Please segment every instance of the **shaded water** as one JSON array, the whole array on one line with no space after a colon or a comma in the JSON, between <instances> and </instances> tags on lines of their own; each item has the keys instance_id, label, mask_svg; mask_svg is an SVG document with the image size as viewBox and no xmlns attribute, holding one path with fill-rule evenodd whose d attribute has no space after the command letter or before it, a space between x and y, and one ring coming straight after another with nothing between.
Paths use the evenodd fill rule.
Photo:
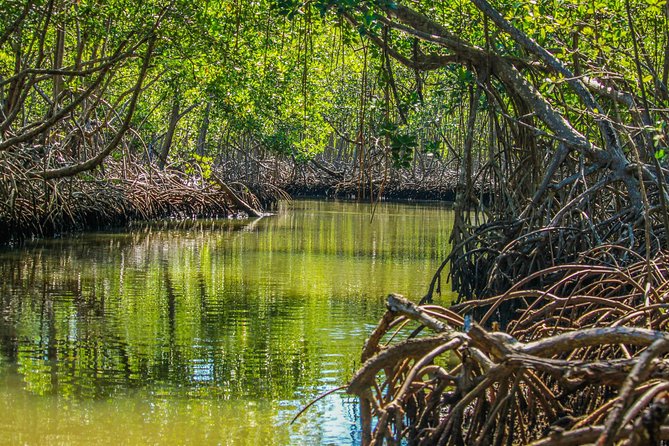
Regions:
<instances>
[{"instance_id":1,"label":"shaded water","mask_svg":"<svg viewBox=\"0 0 669 446\"><path fill-rule=\"evenodd\" d=\"M290 427L289 422L301 407L318 394L345 383L357 366L362 343L384 310L384 296L395 291L418 300L446 252L452 213L441 205L379 204L371 221L371 205L340 202L298 201L283 206L279 215L255 221L208 221L154 224L118 233L96 233L32 243L24 248L0 253L0 444L220 444L277 445L300 444L358 444L357 406L353 398L339 392L320 401Z\"/></svg>"}]
</instances>

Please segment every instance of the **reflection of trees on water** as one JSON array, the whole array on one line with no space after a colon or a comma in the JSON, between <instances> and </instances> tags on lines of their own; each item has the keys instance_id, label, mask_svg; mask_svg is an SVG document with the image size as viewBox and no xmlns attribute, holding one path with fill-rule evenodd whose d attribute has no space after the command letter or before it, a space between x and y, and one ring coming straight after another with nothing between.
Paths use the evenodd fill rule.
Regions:
<instances>
[{"instance_id":1,"label":"reflection of trees on water","mask_svg":"<svg viewBox=\"0 0 669 446\"><path fill-rule=\"evenodd\" d=\"M195 274L196 300L185 297L185 289L191 286L180 282L185 270L164 257L156 259L145 283L128 272L124 278L125 285L133 283L133 296L115 294L110 279L117 275L112 266L104 272L102 280L88 284L70 280L60 281L45 271L45 276L33 275L30 283L20 282L21 293L4 293L3 309L23 308L8 315L8 321L2 323L2 351L9 361L16 362L29 390L39 394L52 393L90 397L103 397L128 388L150 386L167 387L178 393L196 391L205 385L214 396L290 397L296 384L307 385L313 383L317 373L309 356L320 353L308 350L306 342L285 342L281 333L300 339L305 335L284 316L303 312L301 300L263 302L246 283L228 292L239 297L219 302L208 293L206 279L201 271ZM148 326L155 335L153 340L144 331ZM19 326L21 335L17 336L15 326ZM130 306L130 310L124 313L122 308ZM15 263L15 268L22 268L22 264ZM132 299L143 301L140 306Z\"/></svg>"},{"instance_id":2,"label":"reflection of trees on water","mask_svg":"<svg viewBox=\"0 0 669 446\"><path fill-rule=\"evenodd\" d=\"M131 232L49 241L0 257L0 277L6 278L1 286L0 350L6 360L14 365L31 393L100 398L135 389L176 394L222 398L292 399L297 388L323 388L323 368L337 373L326 378L338 384L346 380L358 355L365 323L374 322L381 307L370 296L398 288L416 276L416 258L430 274L431 248L445 245L443 228L449 221L439 221L437 227L426 224L422 214L398 215L376 214L374 223L365 212L321 213L317 206L314 211L295 212L252 221L169 222L144 225ZM360 282L351 291L337 289L353 277ZM397 252L408 244L414 246L403 258ZM354 291L367 285L365 294Z\"/></svg>"},{"instance_id":3,"label":"reflection of trees on water","mask_svg":"<svg viewBox=\"0 0 669 446\"><path fill-rule=\"evenodd\" d=\"M135 294L133 298L143 301L142 310L118 314L127 296L107 296L105 288L94 285L86 291L75 281L44 277L22 288L23 294L5 294L3 309L22 307L19 301L27 301L28 305L8 317L20 326L21 335L17 336L11 322L2 324L2 350L11 362L17 362L29 389L36 393L60 393L94 397L110 395L122 389L152 385L171 387L187 391L203 386L212 386L209 390L218 396L243 395L269 397L289 397L296 384L309 385L317 373L310 357L319 353L309 350L300 326L293 329L287 316L303 312L301 300L260 302L246 283L228 293L239 296L219 303L209 298L200 278L197 309L186 299L167 262L157 262L155 268L161 270L162 282L149 281L144 293ZM139 327L156 327L156 338L151 341ZM300 341L284 343L283 333ZM105 308L105 301L116 300L110 308ZM193 321L193 314L201 316L198 323ZM140 319L129 323L126 316ZM125 276L126 285L134 280ZM135 285L134 293L141 290Z\"/></svg>"}]
</instances>

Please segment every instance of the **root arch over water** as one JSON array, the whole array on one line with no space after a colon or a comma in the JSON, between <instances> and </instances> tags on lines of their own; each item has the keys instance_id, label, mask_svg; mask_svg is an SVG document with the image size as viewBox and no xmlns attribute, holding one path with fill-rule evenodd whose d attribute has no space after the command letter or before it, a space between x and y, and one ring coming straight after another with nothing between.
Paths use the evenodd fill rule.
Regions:
<instances>
[{"instance_id":1,"label":"root arch over water","mask_svg":"<svg viewBox=\"0 0 669 446\"><path fill-rule=\"evenodd\" d=\"M366 343L362 357L363 364L350 382L347 391L360 397L364 444L398 444L407 440L416 445L503 444L563 445L584 443L640 445L669 440L669 429L662 425L669 410L669 340L666 296L669 289L669 254L660 254L650 261L642 259L624 268L609 262L613 248L590 253L578 262L537 272L500 296L457 304L449 308L433 305L418 306L399 295L388 296L388 310ZM503 331L495 320L498 308L511 302L514 313ZM526 286L543 281L553 283L541 289ZM475 313L485 315L469 323Z\"/></svg>"}]
</instances>

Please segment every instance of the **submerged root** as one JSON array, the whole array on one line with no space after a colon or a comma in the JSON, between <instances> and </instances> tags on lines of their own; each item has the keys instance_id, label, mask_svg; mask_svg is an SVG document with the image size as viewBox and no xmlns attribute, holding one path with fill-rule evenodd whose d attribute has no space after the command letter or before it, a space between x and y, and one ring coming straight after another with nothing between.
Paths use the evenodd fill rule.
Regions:
<instances>
[{"instance_id":1,"label":"submerged root","mask_svg":"<svg viewBox=\"0 0 669 446\"><path fill-rule=\"evenodd\" d=\"M455 305L449 309L433 305L417 306L397 294L388 296L388 310L365 346L362 366L350 381L347 391L360 397L364 444L399 444L403 441L418 445L473 445L506 444L563 445L587 443L636 445L655 444L669 439L669 428L662 426L669 411L669 340L666 296L669 288L669 254L661 254L651 261L640 260L629 267L569 265L542 270L498 297ZM513 302L516 313L504 332L500 331L495 312L506 302ZM540 278L553 283L541 290L528 288L526 283L538 283ZM475 322L469 322L473 310L483 310L484 317ZM604 252L588 254L588 261Z\"/></svg>"}]
</instances>

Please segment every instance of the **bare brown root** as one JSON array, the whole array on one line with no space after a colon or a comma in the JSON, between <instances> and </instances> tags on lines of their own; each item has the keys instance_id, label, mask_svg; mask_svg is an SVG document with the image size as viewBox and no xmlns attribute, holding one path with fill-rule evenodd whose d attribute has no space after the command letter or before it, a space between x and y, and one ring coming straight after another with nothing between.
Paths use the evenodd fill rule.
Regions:
<instances>
[{"instance_id":1,"label":"bare brown root","mask_svg":"<svg viewBox=\"0 0 669 446\"><path fill-rule=\"evenodd\" d=\"M203 178L171 169L159 170L139 164L127 159L122 163L108 161L103 169L72 177L50 180L44 180L34 175L33 171L38 168L30 155L20 156L16 153L0 152L0 243L19 241L27 237L50 236L73 231L123 225L135 220L149 220L163 218L177 218L182 219L228 217L253 210L256 216L262 208L260 201L249 189L239 183L226 185L229 190L223 190L219 184ZM263 203L286 196L277 188L264 192ZM244 203L253 203L244 209L231 199L231 194Z\"/></svg>"},{"instance_id":2,"label":"bare brown root","mask_svg":"<svg viewBox=\"0 0 669 446\"><path fill-rule=\"evenodd\" d=\"M235 178L247 184L272 184L296 196L320 196L365 199L435 199L447 201L454 201L457 178L457 160L431 157L417 152L413 167L395 167L385 152L379 148L366 152L364 161L365 171L360 172L360 161L350 154L341 156L331 153L331 147L326 152L315 156L311 159L298 162L289 157L255 149L256 153L248 154L241 159L234 153L223 153L218 161L224 170L235 173ZM483 193L480 180L475 186Z\"/></svg>"},{"instance_id":3,"label":"bare brown root","mask_svg":"<svg viewBox=\"0 0 669 446\"><path fill-rule=\"evenodd\" d=\"M417 306L397 294L388 296L388 311L364 347L363 364L350 382L347 391L360 397L364 444L399 444L404 441L418 445L496 445L507 444L564 445L588 443L637 445L654 444L669 439L669 428L662 426L669 411L669 342L666 296L669 285L669 254L660 254L650 262L641 260L627 267L570 265L539 271L501 296L455 305L449 309L433 305ZM511 301L517 311L506 332L498 331L495 315L502 303ZM527 283L536 283L540 276L551 277L553 285L540 290L526 287ZM483 319L470 323L462 316L480 308L485 310ZM428 328L417 338L412 338L416 324ZM395 333L398 326L406 336L401 341ZM604 255L605 249L586 257ZM482 325L493 325L493 330L484 329Z\"/></svg>"}]
</instances>

